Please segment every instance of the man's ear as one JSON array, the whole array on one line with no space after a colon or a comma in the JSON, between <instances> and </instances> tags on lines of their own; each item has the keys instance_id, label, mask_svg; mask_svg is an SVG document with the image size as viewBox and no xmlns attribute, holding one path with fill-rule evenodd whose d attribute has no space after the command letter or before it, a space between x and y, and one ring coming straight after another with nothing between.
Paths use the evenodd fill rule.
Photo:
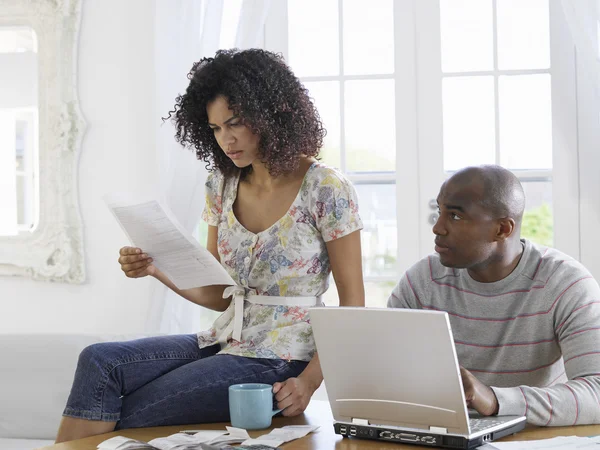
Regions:
<instances>
[{"instance_id":1,"label":"man's ear","mask_svg":"<svg viewBox=\"0 0 600 450\"><path fill-rule=\"evenodd\" d=\"M497 240L502 241L507 239L513 234L515 230L516 224L515 220L509 217L498 219L498 225L496 237Z\"/></svg>"}]
</instances>

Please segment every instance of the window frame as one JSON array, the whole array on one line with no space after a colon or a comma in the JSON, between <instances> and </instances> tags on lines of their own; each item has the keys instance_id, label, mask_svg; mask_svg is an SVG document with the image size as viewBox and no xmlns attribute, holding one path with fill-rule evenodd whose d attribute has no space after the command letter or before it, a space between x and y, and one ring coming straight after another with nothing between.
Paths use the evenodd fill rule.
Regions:
<instances>
[{"instance_id":1,"label":"window frame","mask_svg":"<svg viewBox=\"0 0 600 450\"><path fill-rule=\"evenodd\" d=\"M356 185L396 185L397 171L382 172L350 172L346 171L345 114L345 83L349 81L378 80L393 80L396 86L398 85L397 75L398 71L397 56L395 55L395 62L394 73L386 74L348 75L344 73L344 35L343 0L338 0L339 71L338 75L311 76L299 77L300 81L304 83L317 82L339 82L340 130L339 140L340 150L340 169L350 181ZM288 27L287 0L279 2L273 2L271 11L265 27L265 48L281 53L287 61L289 56L288 47ZM387 282L398 280L396 275L378 276L374 275L365 275L364 282ZM398 262L400 255L398 250L401 246L399 242L395 260ZM398 136L396 136L396 148L398 148ZM398 106L396 100L396 120ZM394 10L398 9L394 5Z\"/></svg>"},{"instance_id":2,"label":"window frame","mask_svg":"<svg viewBox=\"0 0 600 450\"><path fill-rule=\"evenodd\" d=\"M441 68L440 7L438 0L394 0L394 74L381 76L377 75L343 76L343 0L338 0L340 69L339 76L302 77L300 81L340 81L340 141L342 169L345 169L343 138L344 126L343 80L393 78L395 82L396 124L396 167L394 172L356 174L344 172L355 184L387 183L396 185L398 237L397 266L398 276L423 256L420 250L426 218L432 214L430 205L424 203L421 198L434 198L441 181L452 173L443 171L443 161L428 161L422 154L423 148L442 146L442 77L493 74L495 90L496 159L499 163L499 138L498 81L500 76L546 73L551 77L553 169L544 170L517 170L513 171L521 181L551 181L554 236L554 246L578 260L580 255L580 232L577 103L577 82L575 53L570 39L568 27L562 17L559 2L549 0L550 40L550 68L527 70L498 69L496 0L492 0L494 19L494 71L450 72L443 73ZM287 16L287 0L273 3L265 28L265 48L281 53L288 59ZM426 164L441 173L439 178L423 179L419 169ZM365 281L388 281L390 277L365 277ZM428 186L430 196L422 191Z\"/></svg>"}]
</instances>

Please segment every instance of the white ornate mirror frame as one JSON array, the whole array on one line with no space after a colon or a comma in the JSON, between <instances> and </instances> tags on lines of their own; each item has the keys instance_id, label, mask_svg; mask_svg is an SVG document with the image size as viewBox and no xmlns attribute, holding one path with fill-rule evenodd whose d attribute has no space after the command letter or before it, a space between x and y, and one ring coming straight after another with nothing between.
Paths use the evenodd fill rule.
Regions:
<instances>
[{"instance_id":1,"label":"white ornate mirror frame","mask_svg":"<svg viewBox=\"0 0 600 450\"><path fill-rule=\"evenodd\" d=\"M75 283L85 282L82 223L78 202L77 167L82 137L86 125L79 108L77 93L77 45L81 15L81 0L0 0L0 26L28 26L34 30L38 38L39 125L39 222L33 231L22 232L15 236L0 236L0 275L26 276L41 280Z\"/></svg>"}]
</instances>

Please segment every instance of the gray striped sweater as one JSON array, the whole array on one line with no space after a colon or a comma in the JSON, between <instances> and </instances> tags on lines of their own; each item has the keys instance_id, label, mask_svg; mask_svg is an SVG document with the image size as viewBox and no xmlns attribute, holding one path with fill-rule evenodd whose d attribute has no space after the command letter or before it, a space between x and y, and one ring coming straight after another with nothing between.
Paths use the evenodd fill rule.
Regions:
<instances>
[{"instance_id":1,"label":"gray striped sweater","mask_svg":"<svg viewBox=\"0 0 600 450\"><path fill-rule=\"evenodd\" d=\"M528 422L537 425L559 426L600 423L600 287L587 270L578 262L557 250L538 246L525 240L524 254L515 270L505 279L492 283L481 283L473 280L465 269L453 269L442 266L436 253L423 259L410 268L403 276L388 300L388 307L441 310L449 312L459 363L487 385L492 387L498 399L500 415L526 415Z\"/></svg>"}]
</instances>

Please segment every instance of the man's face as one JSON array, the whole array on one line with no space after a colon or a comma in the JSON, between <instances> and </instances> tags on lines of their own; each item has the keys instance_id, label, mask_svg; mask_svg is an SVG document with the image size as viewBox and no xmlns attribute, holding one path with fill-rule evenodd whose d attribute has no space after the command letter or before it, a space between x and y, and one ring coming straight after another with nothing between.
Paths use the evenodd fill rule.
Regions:
<instances>
[{"instance_id":1,"label":"man's face","mask_svg":"<svg viewBox=\"0 0 600 450\"><path fill-rule=\"evenodd\" d=\"M439 212L439 217L433 228L435 236L435 251L439 253L440 261L444 266L458 268L475 268L492 260L495 248L495 238L498 228L498 223L481 204L484 190L481 181L457 181L452 178L442 185L437 199Z\"/></svg>"}]
</instances>

